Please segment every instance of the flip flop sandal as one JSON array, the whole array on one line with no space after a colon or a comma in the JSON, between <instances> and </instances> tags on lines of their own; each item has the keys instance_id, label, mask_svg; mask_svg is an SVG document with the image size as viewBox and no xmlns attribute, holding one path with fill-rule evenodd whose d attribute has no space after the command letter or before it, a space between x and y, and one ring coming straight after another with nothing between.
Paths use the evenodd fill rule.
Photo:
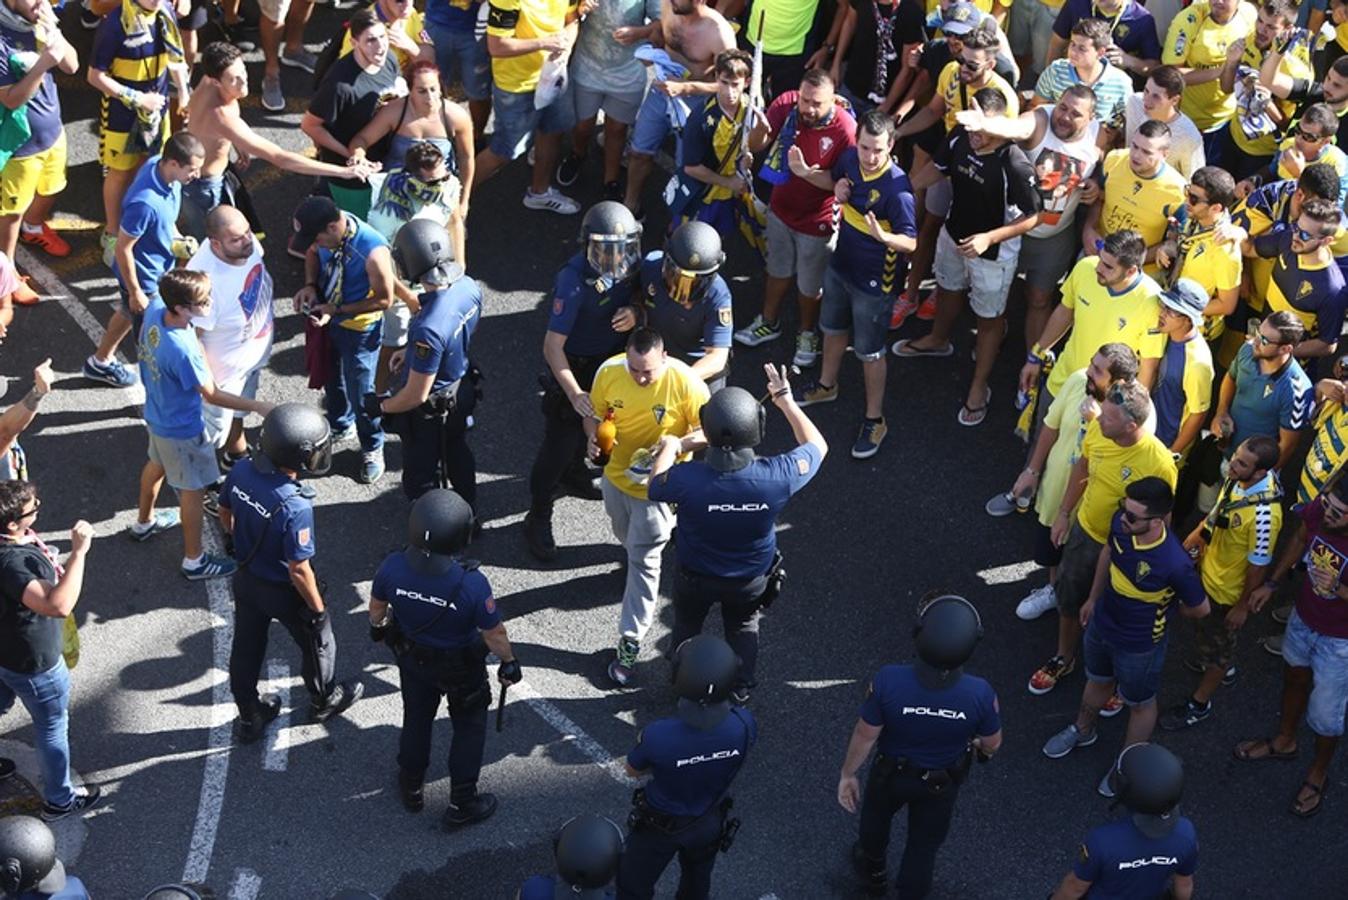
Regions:
<instances>
[{"instance_id":1,"label":"flip flop sandal","mask_svg":"<svg viewBox=\"0 0 1348 900\"><path fill-rule=\"evenodd\" d=\"M1297 758L1297 751L1277 751L1274 746L1274 738L1270 737L1252 741L1243 742L1234 748L1233 754L1237 760L1252 762L1259 762L1272 760L1281 761L1289 761ZM1260 756L1252 756L1251 751L1263 744L1267 749L1267 754Z\"/></svg>"},{"instance_id":2,"label":"flip flop sandal","mask_svg":"<svg viewBox=\"0 0 1348 900\"><path fill-rule=\"evenodd\" d=\"M952 356L954 352L953 344L948 343L941 349L923 349L912 347L913 339L900 339L893 344L891 348L894 355L903 358L914 358L925 357L940 358Z\"/></svg>"},{"instance_id":3,"label":"flip flop sandal","mask_svg":"<svg viewBox=\"0 0 1348 900\"><path fill-rule=\"evenodd\" d=\"M1328 781L1322 786L1317 786L1307 780L1303 782L1289 810L1293 815L1304 819L1313 817L1320 811L1328 788ZM1308 808L1299 804L1300 792L1307 789L1311 790L1314 804Z\"/></svg>"},{"instance_id":4,"label":"flip flop sandal","mask_svg":"<svg viewBox=\"0 0 1348 900\"><path fill-rule=\"evenodd\" d=\"M961 426L974 427L981 424L985 420L991 400L992 391L990 387L986 389L984 406L972 408L965 403L957 415L957 420Z\"/></svg>"}]
</instances>

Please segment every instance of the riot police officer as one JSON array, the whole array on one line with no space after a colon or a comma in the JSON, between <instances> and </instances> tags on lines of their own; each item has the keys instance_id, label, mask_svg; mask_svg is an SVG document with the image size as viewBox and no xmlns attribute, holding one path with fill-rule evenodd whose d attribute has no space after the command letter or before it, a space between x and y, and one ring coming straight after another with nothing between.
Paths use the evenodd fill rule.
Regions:
<instances>
[{"instance_id":1,"label":"riot police officer","mask_svg":"<svg viewBox=\"0 0 1348 900\"><path fill-rule=\"evenodd\" d=\"M402 488L408 499L414 500L433 488L451 486L476 510L476 461L466 439L471 416L479 397L480 372L470 361L470 340L481 319L482 296L475 279L464 277L464 266L455 258L452 239L445 227L427 219L415 219L398 230L391 253L402 281L421 286L420 309L410 324L407 347L389 360L396 372L391 395L383 400L367 394L366 403L372 415L393 415L392 424L401 431L403 446Z\"/></svg>"},{"instance_id":2,"label":"riot police officer","mask_svg":"<svg viewBox=\"0 0 1348 900\"><path fill-rule=\"evenodd\" d=\"M300 404L290 403L275 407L264 419L260 434L260 453L234 464L219 494L220 524L232 538L233 554L239 564L232 581L236 606L234 632L229 664L230 689L240 714L240 740L246 744L261 738L267 725L281 710L277 695L258 696L257 683L265 657L270 623L274 618L284 626L301 649L303 682L311 697L311 719L322 722L350 707L363 694L363 685L355 680L338 683L335 676L336 648L329 614L311 560L315 551L312 489L298 483L299 474L320 475L330 470L332 454L331 430L322 413Z\"/></svg>"},{"instance_id":3,"label":"riot police officer","mask_svg":"<svg viewBox=\"0 0 1348 900\"><path fill-rule=\"evenodd\" d=\"M409 516L407 549L390 554L379 567L372 584L369 608L372 640L385 642L395 653L400 673L403 716L398 755L400 795L405 808L416 813L424 807L423 784L430 757L432 730L442 696L446 698L454 732L448 756L452 798L441 822L446 830L480 821L492 815L498 805L494 795L477 791L484 750L490 691L485 663L488 648L502 660L497 675L503 685L518 683L522 676L490 587L474 562L455 559L472 538L473 514L467 503L452 490L434 489L415 500Z\"/></svg>"},{"instance_id":4,"label":"riot police officer","mask_svg":"<svg viewBox=\"0 0 1348 900\"><path fill-rule=\"evenodd\" d=\"M618 899L651 898L660 875L677 852L680 865L679 899L694 900L711 896L711 877L717 851L728 849L739 822L729 816L733 804L728 792L757 737L757 724L749 710L730 704L729 696L739 666L733 650L721 639L699 634L676 648L673 663L674 688L678 698L676 716L652 722L639 733L637 745L626 756L626 770L633 777L651 776L651 780L634 794L627 844L619 865Z\"/></svg>"},{"instance_id":5,"label":"riot police officer","mask_svg":"<svg viewBox=\"0 0 1348 900\"><path fill-rule=\"evenodd\" d=\"M632 303L639 273L641 228L627 207L615 201L602 201L587 211L582 223L583 250L570 259L556 275L549 325L542 347L549 371L541 378L544 388L542 403L545 425L543 439L529 476L530 508L524 520L524 535L530 554L545 562L556 558L557 550L552 530L553 499L559 486L580 498L596 500L602 496L585 461L586 436L581 421L595 416L589 395L596 370L603 361L620 352L637 318Z\"/></svg>"},{"instance_id":6,"label":"riot police officer","mask_svg":"<svg viewBox=\"0 0 1348 900\"><path fill-rule=\"evenodd\" d=\"M616 874L623 849L623 836L618 826L608 818L596 815L582 815L568 820L559 831L554 842L554 852L557 869L557 876L535 876L526 881L517 893L516 900L611 900L613 895L608 889Z\"/></svg>"},{"instance_id":7,"label":"riot police officer","mask_svg":"<svg viewBox=\"0 0 1348 900\"><path fill-rule=\"evenodd\" d=\"M776 548L775 523L787 500L815 476L828 449L822 434L798 406L786 380L785 372L767 363L768 394L788 421L798 447L774 457L756 457L754 450L763 440L766 416L763 406L745 389L731 386L713 394L701 411L702 430L708 442L705 460L675 465L678 439L663 440L654 463L649 499L678 505L678 524L675 539L678 561L674 585L675 619L671 647L699 633L711 606L720 602L725 635L742 663L731 696L736 703L745 704L755 683L760 610L773 602L784 578L781 555Z\"/></svg>"},{"instance_id":8,"label":"riot police officer","mask_svg":"<svg viewBox=\"0 0 1348 900\"><path fill-rule=\"evenodd\" d=\"M892 819L901 807L908 806L908 837L898 878L899 894L906 899L926 896L931 886L936 855L947 834L958 790L975 755L985 760L998 749L1002 740L998 701L987 681L961 671L982 636L981 620L974 606L962 597L941 594L924 605L914 632L918 660L911 665L886 665L873 678L849 743L838 786L838 801L848 812L856 812L860 800L860 839L853 849L853 862L869 891L882 895L887 885L886 862ZM878 741L879 753L871 765L863 798L856 773Z\"/></svg>"},{"instance_id":9,"label":"riot police officer","mask_svg":"<svg viewBox=\"0 0 1348 900\"><path fill-rule=\"evenodd\" d=\"M0 895L35 900L88 900L89 894L80 879L67 875L64 867L57 855L55 838L48 825L33 816L14 815L0 818Z\"/></svg>"},{"instance_id":10,"label":"riot police officer","mask_svg":"<svg viewBox=\"0 0 1348 900\"><path fill-rule=\"evenodd\" d=\"M1198 844L1194 824L1177 812L1184 784L1183 764L1172 752L1154 743L1136 743L1122 750L1109 777L1116 801L1126 807L1129 815L1091 830L1083 841L1077 861L1053 894L1051 900L1073 900L1090 894L1114 897L1168 897L1185 900L1193 896Z\"/></svg>"},{"instance_id":11,"label":"riot police officer","mask_svg":"<svg viewBox=\"0 0 1348 900\"><path fill-rule=\"evenodd\" d=\"M646 257L641 272L644 324L660 333L670 355L691 366L695 374L707 382L713 393L724 387L728 373L733 331L732 296L718 270L725 259L720 236L711 225L693 220L677 228L668 238L664 251L655 251Z\"/></svg>"}]
</instances>

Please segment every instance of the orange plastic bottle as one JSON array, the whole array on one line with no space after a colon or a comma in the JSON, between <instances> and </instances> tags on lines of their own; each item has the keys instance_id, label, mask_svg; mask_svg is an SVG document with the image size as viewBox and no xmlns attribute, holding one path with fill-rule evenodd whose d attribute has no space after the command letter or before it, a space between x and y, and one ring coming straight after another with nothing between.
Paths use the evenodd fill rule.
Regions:
<instances>
[{"instance_id":1,"label":"orange plastic bottle","mask_svg":"<svg viewBox=\"0 0 1348 900\"><path fill-rule=\"evenodd\" d=\"M614 409L610 407L596 429L596 441L599 451L599 456L595 461L601 465L606 465L616 440L616 423L614 419Z\"/></svg>"}]
</instances>

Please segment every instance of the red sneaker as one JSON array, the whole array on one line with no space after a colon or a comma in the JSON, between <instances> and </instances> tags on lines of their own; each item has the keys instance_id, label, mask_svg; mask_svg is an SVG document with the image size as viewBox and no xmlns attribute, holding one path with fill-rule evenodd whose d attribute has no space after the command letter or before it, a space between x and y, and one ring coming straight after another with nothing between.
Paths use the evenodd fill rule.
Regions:
<instances>
[{"instance_id":1,"label":"red sneaker","mask_svg":"<svg viewBox=\"0 0 1348 900\"><path fill-rule=\"evenodd\" d=\"M35 246L39 248L52 257L61 258L68 256L71 251L70 245L54 230L44 222L41 231L35 234L24 231L21 227L20 238L22 243Z\"/></svg>"},{"instance_id":2,"label":"red sneaker","mask_svg":"<svg viewBox=\"0 0 1348 900\"><path fill-rule=\"evenodd\" d=\"M29 277L20 275L19 278L19 283L17 287L11 295L11 301L16 304L22 306L32 306L37 304L41 300L41 296L29 286Z\"/></svg>"},{"instance_id":3,"label":"red sneaker","mask_svg":"<svg viewBox=\"0 0 1348 900\"><path fill-rule=\"evenodd\" d=\"M910 292L904 292L894 301L889 326L889 330L898 330L910 315L918 310L918 304L912 300Z\"/></svg>"},{"instance_id":4,"label":"red sneaker","mask_svg":"<svg viewBox=\"0 0 1348 900\"><path fill-rule=\"evenodd\" d=\"M936 315L936 295L934 290L923 299L917 308L916 315L919 320L926 321L933 321Z\"/></svg>"}]
</instances>

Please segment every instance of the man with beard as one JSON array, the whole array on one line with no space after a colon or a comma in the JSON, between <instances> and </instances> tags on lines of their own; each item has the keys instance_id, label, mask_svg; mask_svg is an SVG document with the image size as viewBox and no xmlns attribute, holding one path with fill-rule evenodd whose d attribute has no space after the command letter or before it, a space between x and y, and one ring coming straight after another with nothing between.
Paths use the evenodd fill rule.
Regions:
<instances>
[{"instance_id":1,"label":"man with beard","mask_svg":"<svg viewBox=\"0 0 1348 900\"><path fill-rule=\"evenodd\" d=\"M1338 117L1339 127L1334 143L1339 146L1348 146L1348 133L1341 140L1339 135L1343 132L1343 124L1348 114L1348 62L1342 56L1326 69L1322 82L1295 78L1286 97L1303 105L1322 102L1328 105ZM1281 49L1274 43L1265 54L1263 71L1277 72L1281 64Z\"/></svg>"},{"instance_id":2,"label":"man with beard","mask_svg":"<svg viewBox=\"0 0 1348 900\"><path fill-rule=\"evenodd\" d=\"M225 42L215 42L205 47L200 59L202 78L191 96L188 107L189 131L201 140L206 152L201 174L183 190L182 232L199 240L207 236L207 215L226 200L231 206L246 208L252 204L239 195L244 189L236 172L231 171L230 152L238 154L237 168L246 167L253 158L262 159L286 171L308 176L339 178L356 177L363 180L379 168L378 164L361 163L350 167L316 160L282 148L257 134L242 118L239 103L249 92L247 72L238 47Z\"/></svg>"},{"instance_id":3,"label":"man with beard","mask_svg":"<svg viewBox=\"0 0 1348 900\"><path fill-rule=\"evenodd\" d=\"M662 0L660 18L643 26L625 26L614 30L614 39L623 44L659 41L670 63L683 69L682 79L672 79L658 73L643 101L632 129L624 203L635 215L642 216L641 190L654 165L654 157L671 131L671 117L676 115L681 125L687 113L680 115L677 98L687 95L716 93L716 86L712 75L716 57L722 52L736 47L735 35L726 19L705 0Z\"/></svg>"},{"instance_id":4,"label":"man with beard","mask_svg":"<svg viewBox=\"0 0 1348 900\"><path fill-rule=\"evenodd\" d=\"M1229 45L1248 35L1254 28L1257 13L1253 6L1240 0L1198 0L1173 18L1162 43L1162 63L1179 67L1186 84L1180 108L1204 134L1205 147L1208 158L1217 163L1224 127L1236 109L1236 98L1220 84L1221 69Z\"/></svg>"},{"instance_id":5,"label":"man with beard","mask_svg":"<svg viewBox=\"0 0 1348 900\"><path fill-rule=\"evenodd\" d=\"M1276 468L1280 469L1293 456L1303 432L1313 427L1314 387L1294 356L1294 350L1304 337L1304 327L1300 319L1289 310L1270 314L1260 324L1252 339L1244 344L1223 379L1211 428L1226 446L1228 456L1249 437L1261 434L1278 437L1280 452Z\"/></svg>"},{"instance_id":6,"label":"man with beard","mask_svg":"<svg viewBox=\"0 0 1348 900\"><path fill-rule=\"evenodd\" d=\"M800 367L813 366L819 354L819 338L815 331L818 322L824 275L829 259L834 226L834 193L811 181L813 174L828 173L846 151L855 144L855 119L835 95L832 79L819 69L805 74L799 90L782 94L767 108L766 121L757 123L750 139L750 149L757 153L772 146L760 175L773 184L766 227L767 249L763 310L749 325L734 334L736 342L751 347L778 339L782 334L779 313L794 280L799 299L799 331L793 363Z\"/></svg>"},{"instance_id":7,"label":"man with beard","mask_svg":"<svg viewBox=\"0 0 1348 900\"><path fill-rule=\"evenodd\" d=\"M1257 613L1300 561L1308 567L1284 636L1281 652L1285 661L1279 725L1276 736L1240 742L1234 751L1237 760L1295 760L1298 754L1297 728L1303 715L1315 736L1315 755L1289 811L1305 819L1320 811L1328 779L1328 771L1344 728L1345 710L1348 706L1348 606L1343 602L1348 590L1342 582L1348 563L1348 481L1339 481L1329 492L1301 509L1296 533L1285 548L1268 582L1250 593L1249 608Z\"/></svg>"},{"instance_id":8,"label":"man with beard","mask_svg":"<svg viewBox=\"0 0 1348 900\"><path fill-rule=\"evenodd\" d=\"M1042 351L1034 342L1044 330L1058 284L1076 257L1080 231L1074 227L1076 210L1083 197L1084 187L1099 159L1102 146L1106 144L1101 124L1095 117L1096 96L1087 85L1075 84L1064 89L1051 111L1041 106L1010 120L1003 116L988 116L976 107L956 114L956 121L971 132L980 131L1017 142L1035 167L1037 189L1041 198L1040 222L1023 238L1017 271L1024 274L1027 306L1025 333L1031 356L1037 359ZM1085 349L1098 347L1102 340Z\"/></svg>"},{"instance_id":9,"label":"man with beard","mask_svg":"<svg viewBox=\"0 0 1348 900\"><path fill-rule=\"evenodd\" d=\"M1200 328L1203 338L1211 342L1221 336L1226 327L1224 317L1236 312L1243 267L1243 261L1239 244L1225 236L1232 228L1229 212L1235 201L1235 185L1229 173L1217 167L1204 166L1192 173L1179 222L1170 228L1166 241L1155 252L1155 262L1163 274L1161 282L1177 283L1181 279L1193 280L1209 299Z\"/></svg>"},{"instance_id":10,"label":"man with beard","mask_svg":"<svg viewBox=\"0 0 1348 900\"><path fill-rule=\"evenodd\" d=\"M1290 128L1297 104L1287 98L1297 80L1308 81L1315 76L1311 58L1315 38L1304 30L1296 28L1297 8L1293 0L1266 0L1260 6L1252 40L1247 37L1230 43L1220 74L1221 89L1236 96L1236 110L1223 134L1223 143L1218 154L1221 165L1239 181L1267 166L1278 147L1278 136ZM1279 49L1278 65L1269 72L1263 68L1264 59L1273 46Z\"/></svg>"},{"instance_id":11,"label":"man with beard","mask_svg":"<svg viewBox=\"0 0 1348 900\"><path fill-rule=\"evenodd\" d=\"M1306 337L1295 348L1294 355L1300 359L1329 356L1337 349L1345 314L1345 288L1344 275L1335 261L1331 246L1341 225L1342 211L1334 202L1316 199L1305 202L1292 228L1260 235L1249 243L1256 256L1275 260L1266 296L1267 307L1274 312L1287 310L1295 314L1306 328Z\"/></svg>"},{"instance_id":12,"label":"man with beard","mask_svg":"<svg viewBox=\"0 0 1348 900\"><path fill-rule=\"evenodd\" d=\"M205 314L194 316L192 324L197 329L211 375L221 391L255 400L261 372L268 363L274 334L273 281L263 261L262 245L256 241L245 216L233 207L224 205L216 207L205 220L208 239L188 262L186 267L210 276L211 305ZM206 403L202 404L207 439L224 451L225 468L248 454L243 429L244 413Z\"/></svg>"}]
</instances>

